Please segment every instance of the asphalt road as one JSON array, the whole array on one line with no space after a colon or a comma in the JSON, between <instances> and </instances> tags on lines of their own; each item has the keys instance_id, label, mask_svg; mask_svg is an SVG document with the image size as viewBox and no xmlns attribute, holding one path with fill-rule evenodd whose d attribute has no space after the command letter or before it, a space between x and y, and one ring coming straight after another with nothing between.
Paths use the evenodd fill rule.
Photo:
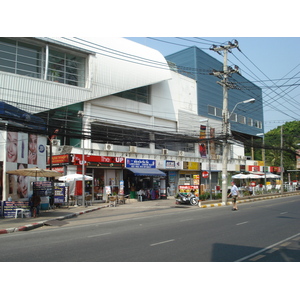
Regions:
<instances>
[{"instance_id":1,"label":"asphalt road","mask_svg":"<svg viewBox=\"0 0 300 300\"><path fill-rule=\"evenodd\" d=\"M127 212L125 207L122 214L114 215L114 210L102 210L71 219L60 226L45 227L27 232L20 232L0 236L0 261L13 262L75 262L79 261L94 262L223 262L246 261L300 261L300 201L299 196L241 204L238 211L232 211L230 206L207 209L202 209L195 207L155 209L150 207L143 211Z\"/></svg>"}]
</instances>

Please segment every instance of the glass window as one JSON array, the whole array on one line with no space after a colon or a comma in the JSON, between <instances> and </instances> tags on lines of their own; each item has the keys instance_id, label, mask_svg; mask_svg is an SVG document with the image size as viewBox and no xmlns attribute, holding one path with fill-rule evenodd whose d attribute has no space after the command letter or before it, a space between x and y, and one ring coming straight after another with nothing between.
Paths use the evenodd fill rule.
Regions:
<instances>
[{"instance_id":1,"label":"glass window","mask_svg":"<svg viewBox=\"0 0 300 300\"><path fill-rule=\"evenodd\" d=\"M230 117L230 120L236 122L237 122L237 114L236 113L232 113Z\"/></svg>"},{"instance_id":2,"label":"glass window","mask_svg":"<svg viewBox=\"0 0 300 300\"><path fill-rule=\"evenodd\" d=\"M249 125L247 126L253 126L253 119L252 118L248 118L247 124Z\"/></svg>"},{"instance_id":3,"label":"glass window","mask_svg":"<svg viewBox=\"0 0 300 300\"><path fill-rule=\"evenodd\" d=\"M238 122L242 124L246 124L246 118L244 116L240 115L236 116L238 117Z\"/></svg>"},{"instance_id":4,"label":"glass window","mask_svg":"<svg viewBox=\"0 0 300 300\"><path fill-rule=\"evenodd\" d=\"M45 63L46 59L45 54L45 46L39 46L28 43L25 43L16 39L4 38L0 38L0 71L3 71L21 75L43 79L44 77L43 73L46 68ZM71 85L83 87L85 86L85 68L86 59L84 55L74 54L60 50L50 49L49 54L49 61L47 79L49 80Z\"/></svg>"},{"instance_id":5,"label":"glass window","mask_svg":"<svg viewBox=\"0 0 300 300\"><path fill-rule=\"evenodd\" d=\"M10 72L16 74L24 75L33 77L37 78L41 78L41 72L42 60L41 62L42 54L42 48L40 47L28 44L15 40L4 38L0 38L0 71Z\"/></svg>"},{"instance_id":6,"label":"glass window","mask_svg":"<svg viewBox=\"0 0 300 300\"><path fill-rule=\"evenodd\" d=\"M150 90L149 86L145 86L139 88L130 90L115 94L116 96L139 102L149 104L150 102L150 95L149 90Z\"/></svg>"},{"instance_id":7,"label":"glass window","mask_svg":"<svg viewBox=\"0 0 300 300\"><path fill-rule=\"evenodd\" d=\"M16 50L16 42L5 38L0 38L0 70L3 71L8 72L15 73Z\"/></svg>"},{"instance_id":8,"label":"glass window","mask_svg":"<svg viewBox=\"0 0 300 300\"><path fill-rule=\"evenodd\" d=\"M208 105L208 114L213 115L215 115L215 107Z\"/></svg>"},{"instance_id":9,"label":"glass window","mask_svg":"<svg viewBox=\"0 0 300 300\"><path fill-rule=\"evenodd\" d=\"M55 50L50 49L49 53L49 57L48 80L54 81L71 85L84 87L85 78L85 58L62 52Z\"/></svg>"},{"instance_id":10,"label":"glass window","mask_svg":"<svg viewBox=\"0 0 300 300\"><path fill-rule=\"evenodd\" d=\"M216 108L216 115L217 117L221 117L222 119L222 109L218 108Z\"/></svg>"}]
</instances>

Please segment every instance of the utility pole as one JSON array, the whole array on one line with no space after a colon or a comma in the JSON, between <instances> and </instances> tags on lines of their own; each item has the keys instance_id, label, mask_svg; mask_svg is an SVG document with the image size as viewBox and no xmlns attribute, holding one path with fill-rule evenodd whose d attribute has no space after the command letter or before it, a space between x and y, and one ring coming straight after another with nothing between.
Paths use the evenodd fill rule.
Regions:
<instances>
[{"instance_id":1,"label":"utility pole","mask_svg":"<svg viewBox=\"0 0 300 300\"><path fill-rule=\"evenodd\" d=\"M227 172L228 157L229 149L228 138L230 134L229 131L229 126L228 95L228 89L234 86L228 81L228 77L232 73L238 73L238 68L236 65L235 68L228 67L227 62L228 52L231 52L231 49L236 48L239 50L238 46L238 42L234 39L234 43L228 42L228 45L220 46L213 45L210 49L216 52L221 55L220 52L224 52L223 65L223 71L215 71L214 69L212 75L216 76L221 79L221 82L216 82L223 86L223 106L222 115L223 119L222 126L222 134L224 135L223 142L222 168L222 203L227 204L227 191L228 187Z\"/></svg>"},{"instance_id":2,"label":"utility pole","mask_svg":"<svg viewBox=\"0 0 300 300\"><path fill-rule=\"evenodd\" d=\"M281 168L280 167L281 171L281 193L283 196L284 188L283 183L284 185L283 173L284 169L283 171L283 124L281 127L281 148L280 146L281 150L281 164L280 162Z\"/></svg>"}]
</instances>

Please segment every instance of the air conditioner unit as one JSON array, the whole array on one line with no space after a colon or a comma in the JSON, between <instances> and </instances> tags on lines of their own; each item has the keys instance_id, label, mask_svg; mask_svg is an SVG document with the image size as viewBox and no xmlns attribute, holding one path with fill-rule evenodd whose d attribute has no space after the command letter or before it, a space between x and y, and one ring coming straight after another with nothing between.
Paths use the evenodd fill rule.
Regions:
<instances>
[{"instance_id":1,"label":"air conditioner unit","mask_svg":"<svg viewBox=\"0 0 300 300\"><path fill-rule=\"evenodd\" d=\"M132 153L136 153L137 151L137 146L130 146L129 152L130 151Z\"/></svg>"},{"instance_id":2,"label":"air conditioner unit","mask_svg":"<svg viewBox=\"0 0 300 300\"><path fill-rule=\"evenodd\" d=\"M178 156L184 156L185 154L185 152L180 150L179 152L178 150Z\"/></svg>"},{"instance_id":3,"label":"air conditioner unit","mask_svg":"<svg viewBox=\"0 0 300 300\"><path fill-rule=\"evenodd\" d=\"M53 139L52 142L52 146L60 146L60 140L58 139Z\"/></svg>"},{"instance_id":4,"label":"air conditioner unit","mask_svg":"<svg viewBox=\"0 0 300 300\"><path fill-rule=\"evenodd\" d=\"M112 151L113 149L113 144L105 144L105 150L108 151Z\"/></svg>"},{"instance_id":5,"label":"air conditioner unit","mask_svg":"<svg viewBox=\"0 0 300 300\"><path fill-rule=\"evenodd\" d=\"M167 155L168 153L168 149L162 149L162 153L163 155Z\"/></svg>"},{"instance_id":6,"label":"air conditioner unit","mask_svg":"<svg viewBox=\"0 0 300 300\"><path fill-rule=\"evenodd\" d=\"M242 156L238 156L238 159L242 159Z\"/></svg>"},{"instance_id":7,"label":"air conditioner unit","mask_svg":"<svg viewBox=\"0 0 300 300\"><path fill-rule=\"evenodd\" d=\"M245 156L244 159L249 160L253 159L252 158L251 156Z\"/></svg>"}]
</instances>

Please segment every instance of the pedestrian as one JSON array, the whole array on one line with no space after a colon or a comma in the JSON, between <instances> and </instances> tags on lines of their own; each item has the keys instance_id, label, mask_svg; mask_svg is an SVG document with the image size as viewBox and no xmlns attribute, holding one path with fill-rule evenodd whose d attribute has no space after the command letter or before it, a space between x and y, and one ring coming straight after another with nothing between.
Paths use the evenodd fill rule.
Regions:
<instances>
[{"instance_id":1,"label":"pedestrian","mask_svg":"<svg viewBox=\"0 0 300 300\"><path fill-rule=\"evenodd\" d=\"M38 216L39 214L41 199L39 195L35 192L34 192L30 200L31 201L31 205L32 215L34 218Z\"/></svg>"},{"instance_id":2,"label":"pedestrian","mask_svg":"<svg viewBox=\"0 0 300 300\"><path fill-rule=\"evenodd\" d=\"M237 202L237 197L239 196L239 192L237 187L234 182L231 182L232 188L231 186L231 191L228 195L228 197L232 196L233 202L232 200L233 205L233 209L231 210L235 211L233 210L238 210L236 200Z\"/></svg>"}]
</instances>

